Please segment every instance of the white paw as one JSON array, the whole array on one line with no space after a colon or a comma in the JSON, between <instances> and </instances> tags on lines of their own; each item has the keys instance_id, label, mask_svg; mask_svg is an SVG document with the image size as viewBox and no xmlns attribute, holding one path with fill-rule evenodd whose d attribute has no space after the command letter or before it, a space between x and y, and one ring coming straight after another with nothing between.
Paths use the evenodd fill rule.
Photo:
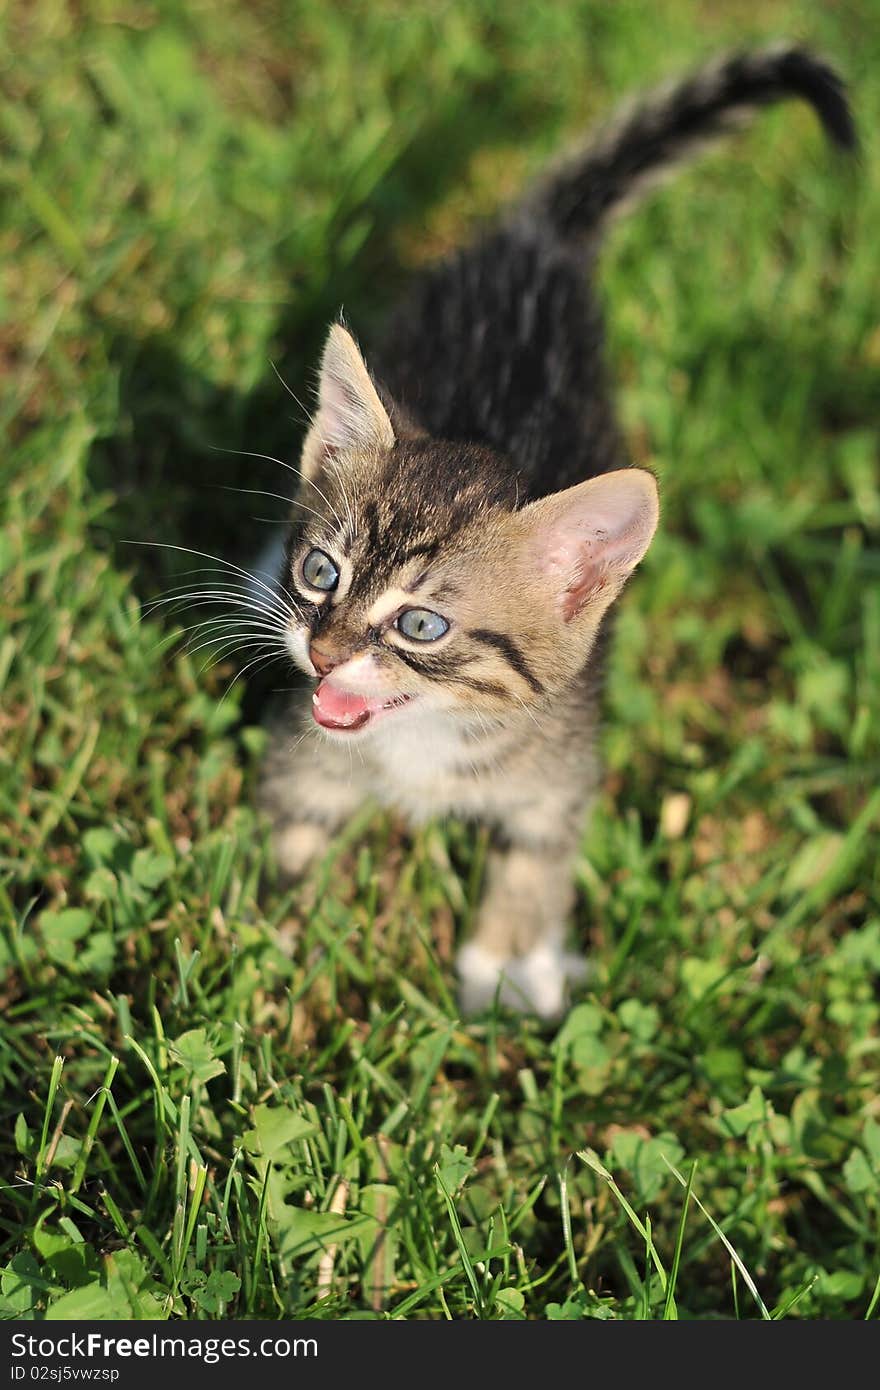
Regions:
<instances>
[{"instance_id":1,"label":"white paw","mask_svg":"<svg viewBox=\"0 0 880 1390\"><path fill-rule=\"evenodd\" d=\"M460 949L456 959L456 968L459 978L459 1001L463 1013L469 1016L490 1006L498 989L503 963L474 943L470 941Z\"/></svg>"},{"instance_id":2,"label":"white paw","mask_svg":"<svg viewBox=\"0 0 880 1390\"><path fill-rule=\"evenodd\" d=\"M491 955L473 941L463 946L456 961L460 982L459 1000L463 1013L472 1014L489 1007L497 996L501 1004L522 1013L533 1013L543 1018L552 1019L564 1012L568 984L584 980L589 970L588 963L582 958L555 945L542 944L523 956L501 960Z\"/></svg>"},{"instance_id":3,"label":"white paw","mask_svg":"<svg viewBox=\"0 0 880 1390\"><path fill-rule=\"evenodd\" d=\"M587 962L574 954L565 952L559 947L551 945L540 945L525 955L508 960L503 967L502 999L504 1003L523 1012L534 1012L542 1018L555 1018L565 1010L568 983L584 979L587 973Z\"/></svg>"},{"instance_id":4,"label":"white paw","mask_svg":"<svg viewBox=\"0 0 880 1390\"><path fill-rule=\"evenodd\" d=\"M276 860L283 873L291 878L298 878L312 861L327 847L328 835L318 827L309 823L287 825L273 836L273 846Z\"/></svg>"}]
</instances>

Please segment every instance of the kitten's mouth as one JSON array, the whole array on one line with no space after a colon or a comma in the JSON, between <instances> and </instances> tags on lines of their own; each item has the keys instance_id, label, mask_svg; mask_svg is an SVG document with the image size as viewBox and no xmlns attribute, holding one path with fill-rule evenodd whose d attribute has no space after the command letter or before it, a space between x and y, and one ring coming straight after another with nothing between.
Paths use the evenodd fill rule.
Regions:
<instances>
[{"instance_id":1,"label":"kitten's mouth","mask_svg":"<svg viewBox=\"0 0 880 1390\"><path fill-rule=\"evenodd\" d=\"M351 732L362 729L371 721L411 702L414 697L406 694L368 698L333 685L326 679L319 684L312 697L312 711L315 721L323 728L338 731Z\"/></svg>"}]
</instances>

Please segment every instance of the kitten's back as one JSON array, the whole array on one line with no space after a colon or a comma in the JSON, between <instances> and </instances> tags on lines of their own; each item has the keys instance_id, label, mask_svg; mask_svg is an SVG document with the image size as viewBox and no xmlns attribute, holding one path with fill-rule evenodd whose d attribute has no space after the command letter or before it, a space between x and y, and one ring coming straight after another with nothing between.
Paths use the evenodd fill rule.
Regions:
<instances>
[{"instance_id":1,"label":"kitten's back","mask_svg":"<svg viewBox=\"0 0 880 1390\"><path fill-rule=\"evenodd\" d=\"M587 269L608 222L686 158L745 121L766 105L790 98L802 98L814 107L829 137L842 149L855 148L855 133L842 82L830 64L798 46L779 44L762 50L724 56L689 77L665 86L624 108L583 149L550 171L496 229L423 276L396 315L375 363L381 381L431 435L485 444L505 454L517 476L521 503L619 467L627 461L609 399L601 353L603 335L600 311L587 283Z\"/></svg>"}]
</instances>

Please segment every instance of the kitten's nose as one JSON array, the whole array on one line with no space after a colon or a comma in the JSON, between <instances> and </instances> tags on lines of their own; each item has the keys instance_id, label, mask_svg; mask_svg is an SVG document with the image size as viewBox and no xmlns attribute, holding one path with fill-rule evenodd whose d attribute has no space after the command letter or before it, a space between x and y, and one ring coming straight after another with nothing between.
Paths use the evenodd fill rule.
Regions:
<instances>
[{"instance_id":1,"label":"kitten's nose","mask_svg":"<svg viewBox=\"0 0 880 1390\"><path fill-rule=\"evenodd\" d=\"M323 648L318 641L311 641L309 648L309 657L318 674L323 677L329 674L335 666L339 664L338 657L329 648Z\"/></svg>"}]
</instances>

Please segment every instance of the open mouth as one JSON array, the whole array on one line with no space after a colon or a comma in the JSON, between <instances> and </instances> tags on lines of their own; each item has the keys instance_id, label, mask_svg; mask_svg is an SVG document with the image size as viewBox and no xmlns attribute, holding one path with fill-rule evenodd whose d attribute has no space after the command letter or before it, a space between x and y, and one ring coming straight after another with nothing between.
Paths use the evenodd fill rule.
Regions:
<instances>
[{"instance_id":1,"label":"open mouth","mask_svg":"<svg viewBox=\"0 0 880 1390\"><path fill-rule=\"evenodd\" d=\"M312 697L312 711L315 721L323 728L336 731L351 732L362 729L371 721L411 702L414 697L407 694L398 694L391 696L368 697L350 692L333 685L326 679L320 682Z\"/></svg>"}]
</instances>

